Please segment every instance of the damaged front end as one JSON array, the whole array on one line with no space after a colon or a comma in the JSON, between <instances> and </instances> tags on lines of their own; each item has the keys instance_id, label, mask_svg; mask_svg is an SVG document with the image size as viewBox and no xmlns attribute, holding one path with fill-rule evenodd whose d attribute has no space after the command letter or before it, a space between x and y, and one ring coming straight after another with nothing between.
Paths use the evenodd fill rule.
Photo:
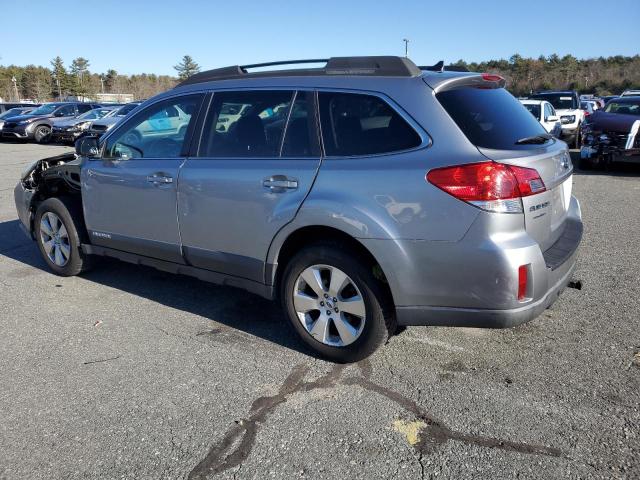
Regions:
<instances>
[{"instance_id":1,"label":"damaged front end","mask_svg":"<svg viewBox=\"0 0 640 480\"><path fill-rule=\"evenodd\" d=\"M612 128L612 126L604 123L596 122L588 123L583 126L582 136L583 142L580 153L581 161L589 166L605 166L614 162L619 162L640 163L640 120L635 120L631 125L626 128Z\"/></svg>"},{"instance_id":2,"label":"damaged front end","mask_svg":"<svg viewBox=\"0 0 640 480\"><path fill-rule=\"evenodd\" d=\"M30 165L23 173L20 180L14 190L14 197L21 227L30 238L34 239L33 224L35 212L39 204L44 200L51 197L67 196L77 198L77 202L81 202L81 195L80 172L82 159L74 153L68 153L39 160Z\"/></svg>"}]
</instances>

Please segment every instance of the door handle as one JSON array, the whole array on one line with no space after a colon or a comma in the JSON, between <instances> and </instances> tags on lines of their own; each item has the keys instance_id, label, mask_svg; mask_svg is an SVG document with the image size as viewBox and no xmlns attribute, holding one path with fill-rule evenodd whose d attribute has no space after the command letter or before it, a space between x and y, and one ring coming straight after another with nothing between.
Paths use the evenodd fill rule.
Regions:
<instances>
[{"instance_id":1,"label":"door handle","mask_svg":"<svg viewBox=\"0 0 640 480\"><path fill-rule=\"evenodd\" d=\"M298 180L281 175L275 175L271 177L263 180L263 186L270 189L275 192L289 190L298 189Z\"/></svg>"},{"instance_id":2,"label":"door handle","mask_svg":"<svg viewBox=\"0 0 640 480\"><path fill-rule=\"evenodd\" d=\"M158 185L159 184L169 184L173 183L173 178L170 176L166 174L162 173L154 173L154 174L147 176L147 181L154 184Z\"/></svg>"}]
</instances>

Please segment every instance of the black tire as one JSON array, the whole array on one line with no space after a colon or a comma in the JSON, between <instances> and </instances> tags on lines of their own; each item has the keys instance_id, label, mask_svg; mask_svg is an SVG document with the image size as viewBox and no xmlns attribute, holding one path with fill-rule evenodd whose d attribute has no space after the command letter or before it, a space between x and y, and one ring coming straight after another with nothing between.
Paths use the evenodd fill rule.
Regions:
<instances>
[{"instance_id":1,"label":"black tire","mask_svg":"<svg viewBox=\"0 0 640 480\"><path fill-rule=\"evenodd\" d=\"M81 244L87 241L87 235L81 208L73 201L65 196L60 198L50 198L45 200L38 206L34 221L34 228L36 240L40 251L46 263L53 272L61 276L74 276L86 271L93 265L92 257L83 253L81 249ZM42 234L41 225L42 217L49 212L54 214L61 222L66 230L68 241L65 245L70 250L65 265L58 265L50 258L45 248L44 238L50 237L46 234Z\"/></svg>"},{"instance_id":2,"label":"black tire","mask_svg":"<svg viewBox=\"0 0 640 480\"><path fill-rule=\"evenodd\" d=\"M304 342L322 357L334 362L341 363L357 362L367 357L386 342L396 329L396 323L392 311L392 302L382 284L374 275L372 262L342 243L322 242L305 247L291 259L285 268L280 286L280 298L291 325ZM350 278L361 293L366 309L365 322L360 334L354 342L344 346L331 346L316 340L307 330L297 316L293 300L293 294L297 279L304 270L312 265L326 265L338 268Z\"/></svg>"},{"instance_id":3,"label":"black tire","mask_svg":"<svg viewBox=\"0 0 640 480\"><path fill-rule=\"evenodd\" d=\"M573 143L573 148L576 149L580 149L581 147L581 123L579 123L578 126Z\"/></svg>"},{"instance_id":4,"label":"black tire","mask_svg":"<svg viewBox=\"0 0 640 480\"><path fill-rule=\"evenodd\" d=\"M51 128L47 125L39 125L35 128L34 135L34 140L38 143L42 144L43 143L47 143L50 139L51 132Z\"/></svg>"}]
</instances>

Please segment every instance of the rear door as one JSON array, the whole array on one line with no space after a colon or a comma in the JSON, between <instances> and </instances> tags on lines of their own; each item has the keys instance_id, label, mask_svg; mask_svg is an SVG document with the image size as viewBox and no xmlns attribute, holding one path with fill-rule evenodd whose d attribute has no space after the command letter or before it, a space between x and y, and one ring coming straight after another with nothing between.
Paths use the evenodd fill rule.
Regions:
<instances>
[{"instance_id":1,"label":"rear door","mask_svg":"<svg viewBox=\"0 0 640 480\"><path fill-rule=\"evenodd\" d=\"M103 246L169 261L183 262L180 246L180 238L176 214L177 204L177 187L179 170L185 159L187 147L184 134L168 131L162 134L140 128L155 116L166 118L168 112L181 105L185 111L197 112L203 98L200 93L173 97L146 107L110 135L102 149L102 158L89 160L82 168L82 191L85 219L92 243ZM195 115L191 115L189 125L195 123Z\"/></svg>"},{"instance_id":2,"label":"rear door","mask_svg":"<svg viewBox=\"0 0 640 480\"><path fill-rule=\"evenodd\" d=\"M537 241L543 251L550 247L563 233L571 194L573 168L566 144L556 139L546 139L538 137L547 133L537 120L509 93L503 88L486 88L465 85L438 92L436 97L468 138L486 157L497 162L535 169L544 183L545 191L522 198L527 233ZM538 186L532 186L532 190L537 190Z\"/></svg>"},{"instance_id":3,"label":"rear door","mask_svg":"<svg viewBox=\"0 0 640 480\"><path fill-rule=\"evenodd\" d=\"M285 90L221 91L214 94L204 126L196 157L188 159L181 171L178 193L178 213L184 254L191 265L260 282L264 282L264 264L269 246L276 233L293 218L313 183L320 161L320 155L313 92Z\"/></svg>"}]
</instances>

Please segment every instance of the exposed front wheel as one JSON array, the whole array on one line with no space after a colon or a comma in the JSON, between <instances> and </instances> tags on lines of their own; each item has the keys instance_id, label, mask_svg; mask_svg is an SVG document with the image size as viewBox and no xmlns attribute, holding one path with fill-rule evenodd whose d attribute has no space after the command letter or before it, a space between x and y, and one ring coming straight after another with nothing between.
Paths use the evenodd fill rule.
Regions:
<instances>
[{"instance_id":1,"label":"exposed front wheel","mask_svg":"<svg viewBox=\"0 0 640 480\"><path fill-rule=\"evenodd\" d=\"M49 141L51 132L51 128L46 125L41 125L36 128L34 134L34 138L37 143L45 143Z\"/></svg>"},{"instance_id":2,"label":"exposed front wheel","mask_svg":"<svg viewBox=\"0 0 640 480\"><path fill-rule=\"evenodd\" d=\"M581 124L579 124L576 132L574 141L573 148L578 149L582 148L581 147L582 140L581 131Z\"/></svg>"},{"instance_id":3,"label":"exposed front wheel","mask_svg":"<svg viewBox=\"0 0 640 480\"><path fill-rule=\"evenodd\" d=\"M90 258L81 252L81 234L84 230L84 224L80 213L70 202L57 198L49 198L41 203L36 212L35 221L35 234L39 249L46 263L53 272L62 276L74 276L90 268Z\"/></svg>"},{"instance_id":4,"label":"exposed front wheel","mask_svg":"<svg viewBox=\"0 0 640 480\"><path fill-rule=\"evenodd\" d=\"M378 279L374 278L372 266L356 253L336 244L326 243L308 247L299 252L287 265L281 286L281 297L290 322L303 341L323 357L336 362L355 362L368 356L387 340L394 330L395 320L384 312L388 299Z\"/></svg>"}]
</instances>

